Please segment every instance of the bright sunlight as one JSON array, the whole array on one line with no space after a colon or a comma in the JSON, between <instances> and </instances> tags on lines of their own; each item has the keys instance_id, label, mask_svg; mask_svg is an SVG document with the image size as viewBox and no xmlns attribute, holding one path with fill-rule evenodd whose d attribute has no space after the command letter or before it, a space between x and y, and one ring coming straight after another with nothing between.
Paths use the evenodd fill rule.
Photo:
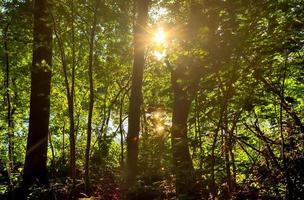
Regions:
<instances>
[{"instance_id":1,"label":"bright sunlight","mask_svg":"<svg viewBox=\"0 0 304 200\"><path fill-rule=\"evenodd\" d=\"M154 42L157 44L163 44L165 42L166 38L166 34L163 29L164 28L158 28L154 35Z\"/></svg>"},{"instance_id":2,"label":"bright sunlight","mask_svg":"<svg viewBox=\"0 0 304 200\"><path fill-rule=\"evenodd\" d=\"M161 51L156 51L155 50L154 55L158 61L162 60L166 55L165 51L159 52Z\"/></svg>"},{"instance_id":3,"label":"bright sunlight","mask_svg":"<svg viewBox=\"0 0 304 200\"><path fill-rule=\"evenodd\" d=\"M157 28L154 34L153 39L154 44L155 42L156 48L156 49L153 54L154 54L155 58L159 61L163 59L166 55L166 51L165 50L166 46L166 42L167 34L162 27L158 27L160 28Z\"/></svg>"}]
</instances>

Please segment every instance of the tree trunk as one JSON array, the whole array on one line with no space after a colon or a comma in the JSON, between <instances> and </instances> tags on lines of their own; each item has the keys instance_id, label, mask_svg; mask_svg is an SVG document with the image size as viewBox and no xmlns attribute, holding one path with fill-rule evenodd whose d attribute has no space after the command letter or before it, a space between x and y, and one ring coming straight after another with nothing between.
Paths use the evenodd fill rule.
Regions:
<instances>
[{"instance_id":1,"label":"tree trunk","mask_svg":"<svg viewBox=\"0 0 304 200\"><path fill-rule=\"evenodd\" d=\"M13 140L14 136L13 129L12 110L11 98L10 91L10 74L9 57L8 42L8 38L7 36L10 24L10 21L6 26L4 30L4 51L5 75L5 79L6 95L5 100L7 104L7 126L8 146L8 163L9 161L8 174L11 181L11 173L13 169L14 163L14 147Z\"/></svg>"},{"instance_id":2,"label":"tree trunk","mask_svg":"<svg viewBox=\"0 0 304 200\"><path fill-rule=\"evenodd\" d=\"M24 168L23 181L23 187L27 188L37 181L41 184L48 185L47 168L47 147L49 119L50 101L51 72L52 58L52 38L51 9L50 11L51 4L51 0L36 0L34 4L34 24L33 35L34 39L33 43L33 57L31 71L31 88L30 107L29 132L27 142L27 148Z\"/></svg>"},{"instance_id":3,"label":"tree trunk","mask_svg":"<svg viewBox=\"0 0 304 200\"><path fill-rule=\"evenodd\" d=\"M235 191L236 189L236 169L235 158L233 150L234 144L234 138L233 140L234 135L234 131L236 131L238 119L242 112L241 110L234 114L234 118L233 119L231 128L228 135L229 137L228 141L229 147L229 154L231 158L232 174L232 191Z\"/></svg>"},{"instance_id":4,"label":"tree trunk","mask_svg":"<svg viewBox=\"0 0 304 200\"><path fill-rule=\"evenodd\" d=\"M58 45L59 47L64 77L66 91L66 95L68 104L69 124L69 135L70 147L69 172L73 182L73 186L75 185L76 181L76 153L75 142L76 144L75 137L75 131L74 110L74 91L75 71L75 51L74 44L75 46L74 35L74 28L72 24L72 40L73 45L72 50L72 66L71 89L70 87L68 75L68 65L66 57L65 49L64 48L64 44L58 33L56 27L55 22L53 19L54 27L54 32L58 41ZM73 1L72 3L72 13L73 11ZM74 19L74 15L72 18Z\"/></svg>"},{"instance_id":5,"label":"tree trunk","mask_svg":"<svg viewBox=\"0 0 304 200\"><path fill-rule=\"evenodd\" d=\"M215 162L216 164L215 151L216 146L219 130L220 130L223 119L223 111L224 111L223 107L220 107L220 114L218 123L216 128L214 132L214 136L212 145L211 156L211 179L210 190L212 194L212 199L214 200L216 197L217 190L216 186L215 175Z\"/></svg>"},{"instance_id":6,"label":"tree trunk","mask_svg":"<svg viewBox=\"0 0 304 200\"><path fill-rule=\"evenodd\" d=\"M52 156L51 160L51 164L50 171L51 176L54 176L55 174L55 158L56 160L55 156L54 145L53 147L52 136L51 131L49 131L49 143L51 151Z\"/></svg>"},{"instance_id":7,"label":"tree trunk","mask_svg":"<svg viewBox=\"0 0 304 200\"><path fill-rule=\"evenodd\" d=\"M232 167L232 185L231 190L234 192L236 188L236 171L235 158L233 150L233 146L234 146L232 142L232 136L229 136L229 154L231 158L231 163L230 163ZM234 133L229 133L232 134Z\"/></svg>"},{"instance_id":8,"label":"tree trunk","mask_svg":"<svg viewBox=\"0 0 304 200\"><path fill-rule=\"evenodd\" d=\"M171 135L171 139L173 154L173 159L174 169L176 176L176 191L178 195L182 195L186 194L188 195L192 193L194 181L194 171L189 151L188 141L187 134L187 120L190 107L190 101L183 97L183 94L176 93L173 105L172 131Z\"/></svg>"},{"instance_id":9,"label":"tree trunk","mask_svg":"<svg viewBox=\"0 0 304 200\"><path fill-rule=\"evenodd\" d=\"M75 185L76 181L76 143L75 132L74 113L74 91L71 90L71 91L70 95L67 95L68 101L69 118L70 126L69 134L70 146L70 174L73 181L73 185ZM76 78L73 75L72 79ZM74 88L73 86L72 88Z\"/></svg>"},{"instance_id":10,"label":"tree trunk","mask_svg":"<svg viewBox=\"0 0 304 200\"><path fill-rule=\"evenodd\" d=\"M123 126L123 112L124 98L124 94L122 94L122 96L120 100L119 117L119 124L120 140L120 146L121 150L120 155L120 166L122 170L124 166L124 142L123 131L124 133Z\"/></svg>"},{"instance_id":11,"label":"tree trunk","mask_svg":"<svg viewBox=\"0 0 304 200\"><path fill-rule=\"evenodd\" d=\"M181 195L195 196L197 191L195 191L195 182L194 169L192 164L192 160L190 155L187 134L187 121L190 108L192 100L193 100L198 88L198 85L201 75L199 66L197 66L193 63L189 64L191 65L185 63L185 65L180 65L175 68L172 72L171 81L173 92L173 110L172 121L171 140L173 155L173 160L174 170L176 177L176 192L178 196Z\"/></svg>"},{"instance_id":12,"label":"tree trunk","mask_svg":"<svg viewBox=\"0 0 304 200\"><path fill-rule=\"evenodd\" d=\"M289 200L295 199L294 198L294 188L295 188L291 177L290 174L288 166L288 162L286 156L285 140L283 130L283 100L285 99L284 95L285 89L284 91L286 75L286 70L284 70L283 81L282 79L281 88L281 92L280 101L281 99L280 106L280 127L281 145L281 151L282 161L284 169L284 173L286 181L287 187L287 193L286 198ZM301 127L301 132L303 132L303 126L299 126ZM300 123L296 123L298 124L302 124L300 120ZM286 67L286 62L284 68L285 69Z\"/></svg>"},{"instance_id":13,"label":"tree trunk","mask_svg":"<svg viewBox=\"0 0 304 200\"><path fill-rule=\"evenodd\" d=\"M137 171L138 153L138 146L140 126L140 109L142 102L142 88L143 76L144 62L145 40L145 28L147 25L148 7L150 0L136 0L137 12L137 16L135 28L134 33L134 57L133 68L132 81L130 102L129 106L128 127L127 142L126 171L126 178L125 183L128 188L134 185L136 178Z\"/></svg>"},{"instance_id":14,"label":"tree trunk","mask_svg":"<svg viewBox=\"0 0 304 200\"><path fill-rule=\"evenodd\" d=\"M226 92L224 92L223 99L224 97L223 102L224 100L223 107L224 110L223 117L222 132L224 140L224 155L225 159L226 175L228 190L229 199L231 197L232 187L232 182L231 171L230 166L231 166L229 154L230 144L229 138L228 121L228 98L229 98L226 94Z\"/></svg>"},{"instance_id":15,"label":"tree trunk","mask_svg":"<svg viewBox=\"0 0 304 200\"><path fill-rule=\"evenodd\" d=\"M63 116L63 120L62 135L62 142L61 157L62 161L61 164L64 165L65 165L65 120Z\"/></svg>"},{"instance_id":16,"label":"tree trunk","mask_svg":"<svg viewBox=\"0 0 304 200\"><path fill-rule=\"evenodd\" d=\"M228 134L225 130L221 130L223 131L222 134L224 134L224 150L225 162L226 172L227 186L229 198L231 197L230 194L231 196L232 188L232 182L230 166L229 149L228 138L227 134Z\"/></svg>"},{"instance_id":17,"label":"tree trunk","mask_svg":"<svg viewBox=\"0 0 304 200\"><path fill-rule=\"evenodd\" d=\"M75 70L76 66L75 61L75 35L74 22L75 18L74 5L74 0L71 2L72 10L72 72L71 77L71 89L69 90L68 83L67 81L67 90L71 91L67 94L68 104L69 114L70 128L69 132L70 144L70 174L72 178L73 182L73 186L75 186L76 182L76 145L75 130L74 109L74 102L75 94L74 96L75 90ZM67 75L66 73L65 76Z\"/></svg>"},{"instance_id":18,"label":"tree trunk","mask_svg":"<svg viewBox=\"0 0 304 200\"><path fill-rule=\"evenodd\" d=\"M90 50L88 68L89 68L88 72L90 89L89 100L89 111L88 115L87 132L87 136L85 156L85 191L88 195L90 187L89 172L90 151L91 143L92 122L93 109L94 103L94 92L93 71L93 64L94 44L95 36L97 21L98 13L101 0L96 0L95 3L94 13L94 17L91 31L89 49Z\"/></svg>"}]
</instances>

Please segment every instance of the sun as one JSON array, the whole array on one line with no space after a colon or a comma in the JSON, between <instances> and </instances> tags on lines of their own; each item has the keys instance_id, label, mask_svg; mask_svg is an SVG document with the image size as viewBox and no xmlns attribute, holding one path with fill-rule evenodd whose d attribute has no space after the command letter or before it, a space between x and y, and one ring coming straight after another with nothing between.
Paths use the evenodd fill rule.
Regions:
<instances>
[{"instance_id":1,"label":"sun","mask_svg":"<svg viewBox=\"0 0 304 200\"><path fill-rule=\"evenodd\" d=\"M166 34L164 30L163 31L163 27L162 29L161 27L157 29L154 35L154 42L158 44L162 44L165 43L166 39Z\"/></svg>"},{"instance_id":2,"label":"sun","mask_svg":"<svg viewBox=\"0 0 304 200\"><path fill-rule=\"evenodd\" d=\"M164 31L163 27L158 27L155 31L153 35L153 39L154 45L155 50L154 50L153 54L158 61L162 60L165 56L166 58L166 49L167 45L166 41L167 37L167 33Z\"/></svg>"}]
</instances>

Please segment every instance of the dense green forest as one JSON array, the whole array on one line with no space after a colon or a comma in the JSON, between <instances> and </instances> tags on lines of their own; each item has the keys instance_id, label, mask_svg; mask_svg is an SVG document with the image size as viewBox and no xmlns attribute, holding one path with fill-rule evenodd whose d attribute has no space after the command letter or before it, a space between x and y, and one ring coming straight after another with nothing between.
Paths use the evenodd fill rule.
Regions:
<instances>
[{"instance_id":1,"label":"dense green forest","mask_svg":"<svg viewBox=\"0 0 304 200\"><path fill-rule=\"evenodd\" d=\"M304 194L304 0L0 0L0 94L0 199L50 199L54 200L69 199L133 200L166 199L218 199L261 200L276 199L301 200Z\"/></svg>"}]
</instances>

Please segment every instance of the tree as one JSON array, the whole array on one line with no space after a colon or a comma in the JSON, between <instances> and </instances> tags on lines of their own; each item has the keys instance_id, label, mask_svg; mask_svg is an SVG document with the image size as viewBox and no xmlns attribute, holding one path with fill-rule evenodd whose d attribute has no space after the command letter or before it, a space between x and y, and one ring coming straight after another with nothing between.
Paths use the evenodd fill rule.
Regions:
<instances>
[{"instance_id":1,"label":"tree","mask_svg":"<svg viewBox=\"0 0 304 200\"><path fill-rule=\"evenodd\" d=\"M30 107L29 130L27 142L26 158L25 159L23 181L23 187L26 189L37 181L39 184L48 185L47 166L47 146L49 126L50 96L51 77L52 55L52 32L51 9L51 0L35 0L33 13L34 11L33 46L33 56L31 70L31 88Z\"/></svg>"},{"instance_id":2,"label":"tree","mask_svg":"<svg viewBox=\"0 0 304 200\"><path fill-rule=\"evenodd\" d=\"M64 46L64 43L59 35L59 33L57 33L55 19L54 22L54 30L56 37L58 41L58 45L60 50L60 54L62 65L66 90L67 103L69 116L69 129L70 151L70 157L69 162L70 166L70 175L73 181L73 185L77 184L76 183L76 142L75 131L76 133L75 126L75 72L76 65L75 48L75 29L74 25L75 17L75 4L73 0L72 0L71 5L71 31L72 52L71 73L71 83L70 85L69 78L68 63Z\"/></svg>"},{"instance_id":3,"label":"tree","mask_svg":"<svg viewBox=\"0 0 304 200\"><path fill-rule=\"evenodd\" d=\"M134 54L133 67L131 87L131 93L129 106L128 125L127 143L126 170L126 186L131 187L135 183L137 171L138 149L139 136L140 126L140 110L142 102L142 85L143 79L144 61L145 63L144 55L146 43L145 38L147 34L145 29L147 26L148 10L149 0L137 0L136 3L137 13L136 24L134 30Z\"/></svg>"},{"instance_id":4,"label":"tree","mask_svg":"<svg viewBox=\"0 0 304 200\"><path fill-rule=\"evenodd\" d=\"M94 9L94 13L91 31L90 36L89 53L88 72L90 89L89 92L90 92L89 97L89 109L87 127L87 135L85 161L85 190L87 194L89 191L90 186L89 177L89 167L90 155L92 124L92 120L94 101L94 91L93 70L93 66L94 62L93 58L94 54L94 43L96 31L97 22L101 0L96 0L95 3Z\"/></svg>"},{"instance_id":5,"label":"tree","mask_svg":"<svg viewBox=\"0 0 304 200\"><path fill-rule=\"evenodd\" d=\"M171 142L173 159L173 167L176 178L176 190L177 196L190 196L194 197L197 195L196 178L191 156L189 151L188 128L187 124L191 106L199 88L199 84L203 74L207 75L208 71L206 68L206 56L204 55L206 50L201 46L195 44L195 40L200 40L201 35L199 33L200 28L206 26L198 21L198 17L203 17L199 9L203 6L196 1L192 1L187 4L190 8L187 18L187 25L185 25L184 38L187 42L181 43L181 52L187 51L192 53L180 53L178 59L175 60L175 66L172 66L168 59L166 61L167 66L171 72L171 81L173 96L173 103L172 107L173 111L172 116ZM213 33L213 27L209 27L211 34L207 35L209 44L213 40L210 39Z\"/></svg>"},{"instance_id":6,"label":"tree","mask_svg":"<svg viewBox=\"0 0 304 200\"><path fill-rule=\"evenodd\" d=\"M189 152L189 148L187 134L187 124L191 103L193 100L197 91L200 78L201 78L200 67L197 63L190 62L190 63L183 62L173 70L171 79L173 94L173 108L172 121L171 140L173 157L173 161L174 169L176 177L176 190L178 195L194 195L196 191L194 190L195 184L194 169L192 163L191 157ZM185 57L183 60L187 60Z\"/></svg>"},{"instance_id":7,"label":"tree","mask_svg":"<svg viewBox=\"0 0 304 200\"><path fill-rule=\"evenodd\" d=\"M10 91L10 84L11 80L10 73L9 56L8 41L8 37L7 37L11 20L6 24L4 31L4 36L3 40L4 46L5 67L6 75L5 79L6 95L5 101L7 102L7 126L8 134L7 132L8 138L8 149L9 167L8 169L9 177L12 170L13 170L14 162L14 147L13 140L14 136L13 127L13 118L14 108L12 108L12 105Z\"/></svg>"}]
</instances>

